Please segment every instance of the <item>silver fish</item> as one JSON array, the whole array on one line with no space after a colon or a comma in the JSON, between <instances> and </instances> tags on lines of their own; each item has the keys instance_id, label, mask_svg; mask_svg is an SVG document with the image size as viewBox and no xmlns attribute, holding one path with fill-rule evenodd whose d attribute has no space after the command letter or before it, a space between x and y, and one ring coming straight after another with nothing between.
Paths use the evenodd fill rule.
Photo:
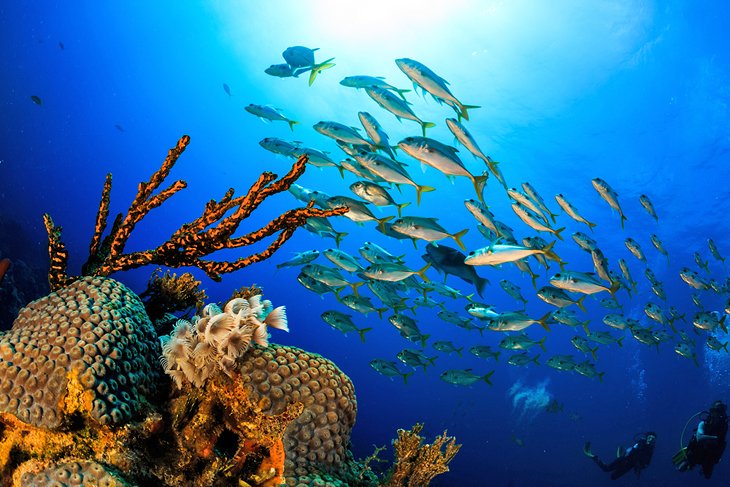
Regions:
<instances>
[{"instance_id":1,"label":"silver fish","mask_svg":"<svg viewBox=\"0 0 730 487\"><path fill-rule=\"evenodd\" d=\"M593 186L599 194L609 205L612 208L619 212L621 220L621 228L624 229L624 224L627 219L623 213L623 212L618 201L618 194L603 180L599 178L592 179Z\"/></svg>"}]
</instances>

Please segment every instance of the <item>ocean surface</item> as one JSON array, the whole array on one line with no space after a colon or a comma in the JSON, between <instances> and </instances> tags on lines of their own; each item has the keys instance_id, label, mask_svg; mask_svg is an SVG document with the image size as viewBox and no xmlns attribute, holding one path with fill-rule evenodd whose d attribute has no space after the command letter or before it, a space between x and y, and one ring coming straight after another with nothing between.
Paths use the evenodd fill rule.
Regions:
<instances>
[{"instance_id":1,"label":"ocean surface","mask_svg":"<svg viewBox=\"0 0 730 487\"><path fill-rule=\"evenodd\" d=\"M728 290L695 290L679 277L684 266L725 287L728 265L710 255L707 238L712 238L723 258L730 254L730 4L720 1L525 1L380 2L274 0L265 2L3 2L0 10L0 255L45 273L47 240L41 215L47 211L62 228L69 254L69 273L78 273L86 257L105 174L112 172L111 213L126 211L140 181L148 179L183 133L192 139L168 179L185 179L189 186L150 214L136 228L127 250L154 248L182 224L198 217L208 199L220 199L229 187L243 195L263 170L284 175L294 160L266 151L258 142L271 136L327 152L336 163L347 157L333 141L312 129L321 120L359 127L358 111L367 111L380 122L392 145L422 132L418 123L398 120L361 90L340 85L342 78L355 75L381 76L402 90L419 118L436 124L426 135L459 149L458 155L470 173L481 174L487 166L455 141L444 120L457 115L450 107L416 91L394 59L413 58L449 82L452 94L465 104L478 105L463 122L480 146L499 166L510 188L529 182L558 217L554 228L566 227L553 249L572 271L594 272L592 260L570 237L580 230L596 240L614 272L623 257L637 286L636 293L616 292L624 315L668 336L657 346L641 344L630 333L604 325L606 291L585 299L586 312L570 307L589 329L623 337L621 344L597 344L596 359L573 348L571 337L586 335L581 327L531 325L525 333L545 343L528 351L538 364L508 365L510 351L502 350L498 360L477 358L467 351L476 344L498 348L503 332L467 330L437 318L437 309L405 310L428 337L424 353L436 357L433 367L410 369L395 357L403 348L421 348L402 337L387 319L394 312L358 314L328 294L321 297L297 283L298 267L276 268L299 252L332 248L336 242L301 229L271 258L213 282L197 269L185 269L200 277L211 300L226 300L234 288L257 283L275 306L286 305L291 333L272 330L272 340L322 354L336 363L356 384L358 412L351 450L362 459L394 438L397 430L423 421L428 441L446 430L463 445L448 474L436 477L435 486L599 486L615 484L581 453L585 441L606 461L637 434L651 429L659 434L652 463L639 479L630 472L615 485L730 485L730 460L727 453L708 483L696 471L680 474L671 465L687 419L717 399L730 400L730 354L706 347L707 333L690 324L699 307L725 315ZM469 252L489 245L463 201L477 197L468 177L449 178L399 151L395 154L418 184L434 186L418 207L412 186L389 190L397 202L411 202L402 215L433 217L451 233L469 229L462 241ZM529 278L511 264L475 269L491 282L481 298L471 284L449 275L445 283L502 312L520 310L537 319L555 308L538 298ZM329 219L338 232L347 232L339 247L354 256L366 241L377 243L415 270L423 268L424 241L397 240L377 232L375 221L359 225L341 216ZM282 52L291 45L315 48L316 63L335 58L309 87L309 73L280 79L264 72L270 65L284 63ZM355 197L347 187L359 178L331 167L309 167L297 184L329 194ZM483 197L497 218L513 228L517 240L539 234L516 217L504 188L491 175ZM287 192L270 198L243 224L238 234L256 229L300 202ZM561 353L594 363L603 380L546 366L547 359ZM362 343L357 333L342 334L320 319L328 309L349 313L357 327L373 328ZM243 109L251 103L275 107L300 124L265 123ZM491 375L491 382L457 387L439 377L451 368ZM687 315L672 328L652 321L643 310L649 302ZM614 189L627 220L622 230L619 216L591 185L599 177ZM368 363L377 358L395 361L403 372L413 372L408 381L379 375ZM139 293L143 291L154 266L113 275ZM553 197L561 192L596 228L592 231L563 213ZM561 270L554 262L547 270L530 257L539 289ZM468 299L428 295L467 319ZM663 284L666 301L654 295L644 272L648 266ZM464 356L435 351L432 342L451 339ZM520 287L526 305L508 295L498 284L505 279ZM643 248L646 263L634 258L623 242L631 236ZM656 208L657 222L640 205L639 196L645 193ZM265 247L214 254L217 259L234 259ZM652 233L661 238L670 260L651 246ZM393 206L372 209L377 218L397 215ZM674 352L684 340L697 361ZM424 274L435 282L444 278L432 267ZM696 264L694 252L707 262L709 273ZM410 307L418 292L403 293ZM720 330L713 335L725 344L729 338ZM380 303L363 285L361 293ZM457 247L450 237L440 243ZM322 255L315 263L330 265Z\"/></svg>"}]
</instances>

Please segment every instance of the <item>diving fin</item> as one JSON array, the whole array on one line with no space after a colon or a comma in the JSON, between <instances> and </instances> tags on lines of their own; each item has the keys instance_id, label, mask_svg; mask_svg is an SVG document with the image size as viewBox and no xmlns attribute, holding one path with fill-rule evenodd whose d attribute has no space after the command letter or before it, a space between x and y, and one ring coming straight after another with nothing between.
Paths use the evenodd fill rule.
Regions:
<instances>
[{"instance_id":1,"label":"diving fin","mask_svg":"<svg viewBox=\"0 0 730 487\"><path fill-rule=\"evenodd\" d=\"M591 448L591 444L590 442L586 442L584 445L584 447L583 451L586 456L590 458L595 458L595 454L592 453Z\"/></svg>"},{"instance_id":2,"label":"diving fin","mask_svg":"<svg viewBox=\"0 0 730 487\"><path fill-rule=\"evenodd\" d=\"M677 467L687 460L687 447L685 447L681 449L672 457L672 462L675 467Z\"/></svg>"}]
</instances>

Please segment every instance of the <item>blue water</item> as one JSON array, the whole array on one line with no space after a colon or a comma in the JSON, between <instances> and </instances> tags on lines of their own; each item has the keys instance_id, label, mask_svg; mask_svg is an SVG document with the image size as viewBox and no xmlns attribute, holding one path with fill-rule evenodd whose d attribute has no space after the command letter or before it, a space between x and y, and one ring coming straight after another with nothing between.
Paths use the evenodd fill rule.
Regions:
<instances>
[{"instance_id":1,"label":"blue water","mask_svg":"<svg viewBox=\"0 0 730 487\"><path fill-rule=\"evenodd\" d=\"M140 181L149 177L181 135L189 134L192 141L169 178L186 179L188 186L139 224L127 249L154 248L181 224L196 218L207 200L221 197L230 186L242 195L264 169L284 174L292 162L263 150L257 142L265 137L278 137L328 151L336 161L344 156L332 141L310 128L323 119L358 126L357 111L368 110L383 125L392 143L421 132L417 124L395 120L361 91L338 85L342 77L363 74L383 77L400 88L411 88L393 59L410 56L448 80L453 93L464 103L478 105L466 125L485 152L500 163L510 188L528 180L556 213L555 194L562 193L597 227L592 235L616 271L618 257L626 259L640 290L634 297L618 292L626 315L651 325L642 308L649 300L694 316L693 290L678 278L681 266L697 269L692 256L696 250L709 262L712 277L724 283L728 269L710 255L706 242L711 236L724 256L730 255L729 195L730 165L730 5L720 1L506 2L387 2L289 2L4 2L0 10L0 216L22 224L22 235L0 235L0 240L29 242L23 250L42 257L46 243L41 213L51 212L70 251L69 269L74 274L85 260L105 173L113 172L112 212L125 211ZM355 456L364 457L393 438L397 429L423 421L429 439L447 429L463 446L447 474L435 479L438 486L555 486L614 485L581 452L584 441L592 441L596 453L609 460L618 445L628 446L633 434L652 429L659 434L653 462L638 481L632 473L619 481L624 485L729 485L730 471L726 457L708 484L695 473L677 474L671 464L686 419L718 398L730 401L730 357L707 351L704 336L679 323L696 341L699 366L673 352L677 338L656 348L641 345L627 333L622 346L600 345L596 367L605 374L603 382L545 367L548 356L565 353L583 358L568 340L578 331L555 324L549 334L535 325L527 331L536 340L548 335L538 366L515 367L499 362L438 354L434 370L416 371L407 384L378 375L367 365L374 357L395 360L396 352L412 346L384 318L355 316L356 325L374 327L363 344L355 333L344 336L319 319L327 309L351 312L330 295L322 299L296 283L297 269L275 269L297 251L330 248L333 244L301 229L272 259L212 282L197 270L211 299L222 300L241 285L259 284L275 305L287 305L291 334L273 331L273 341L321 353L339 365L355 383L359 412L351 443ZM416 181L436 187L416 208L413 188L392 192L397 199L414 201L404 214L437 217L450 232L470 228L464 240L469 251L487 245L462 201L475 196L470 181L460 177L452 183L431 167L422 173L418 163L401 154ZM294 44L318 48L317 61L335 57L336 66L320 74L311 88L306 77L275 79L262 70L283 61L281 51ZM340 248L355 255L364 241L374 241L420 269L423 247L381 236L370 222L360 226L340 217L331 221L337 230L349 232ZM497 285L505 277L521 287L528 300L527 313L537 317L553 309L535 296L528 280L511 265L477 270L492 281L483 300L505 311L521 307ZM457 345L498 344L501 334L468 332L439 320L431 309L417 309L418 324L432 339L452 339ZM554 248L572 270L592 271L591 259L568 236L588 229L561 213L558 222L567 238ZM454 141L444 122L454 111L411 92L408 98L419 117L438 124L428 135L448 144ZM343 180L335 169L308 168L299 185L350 197L351 173ZM492 178L484 195L494 214L514 228L518 238L536 234L512 213L506 193ZM640 263L622 243L628 236L638 240L669 298L666 305L653 295ZM439 373L452 368L494 371L493 385L453 386L439 380ZM243 226L252 231L298 203L288 192L266 202ZM264 124L242 108L250 103L273 105L300 123L292 133L285 123ZM626 229L590 184L598 176L615 188L628 219ZM114 275L141 293L152 267ZM607 330L600 319L608 312L590 297L586 301L591 330ZM722 311L727 296L703 290L701 299L705 309ZM660 236L671 257L671 266L648 242L652 232ZM651 198L659 216L658 224L638 205L642 192ZM471 171L479 174L485 167L461 147L460 157ZM564 411L549 415L542 407L552 398L564 404ZM465 300L444 300L449 309L464 314ZM543 286L558 267L545 271L532 262ZM449 276L447 284L471 294L470 285ZM388 207L379 216L395 214Z\"/></svg>"}]
</instances>

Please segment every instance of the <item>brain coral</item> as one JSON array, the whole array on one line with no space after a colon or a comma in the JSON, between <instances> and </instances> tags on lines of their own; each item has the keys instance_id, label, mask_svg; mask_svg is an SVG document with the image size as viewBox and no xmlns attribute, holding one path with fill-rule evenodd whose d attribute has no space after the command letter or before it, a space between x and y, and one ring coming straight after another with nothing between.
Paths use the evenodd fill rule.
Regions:
<instances>
[{"instance_id":1,"label":"brain coral","mask_svg":"<svg viewBox=\"0 0 730 487\"><path fill-rule=\"evenodd\" d=\"M124 285L111 279L86 277L31 303L21 310L11 330L0 336L0 412L11 413L24 422L49 429L59 427L67 415L78 412L103 424L120 424L130 419L153 390L159 371L159 347L154 330L139 298Z\"/></svg>"},{"instance_id":2,"label":"brain coral","mask_svg":"<svg viewBox=\"0 0 730 487\"><path fill-rule=\"evenodd\" d=\"M44 467L42 462L32 460L26 463L18 472L14 485L27 486L51 486L55 487L72 486L117 487L125 487L130 485L116 475L97 462L73 459L69 459L63 462Z\"/></svg>"},{"instance_id":3,"label":"brain coral","mask_svg":"<svg viewBox=\"0 0 730 487\"><path fill-rule=\"evenodd\" d=\"M266 414L281 414L292 401L304 403L303 413L289 425L284 436L284 445L286 453L285 474L289 484L297 477L321 470L335 470L348 459L350 433L356 419L357 405L353 385L349 378L332 362L318 355L288 346L270 345L266 348L254 347L245 355L240 367L244 387L251 398Z\"/></svg>"}]
</instances>

